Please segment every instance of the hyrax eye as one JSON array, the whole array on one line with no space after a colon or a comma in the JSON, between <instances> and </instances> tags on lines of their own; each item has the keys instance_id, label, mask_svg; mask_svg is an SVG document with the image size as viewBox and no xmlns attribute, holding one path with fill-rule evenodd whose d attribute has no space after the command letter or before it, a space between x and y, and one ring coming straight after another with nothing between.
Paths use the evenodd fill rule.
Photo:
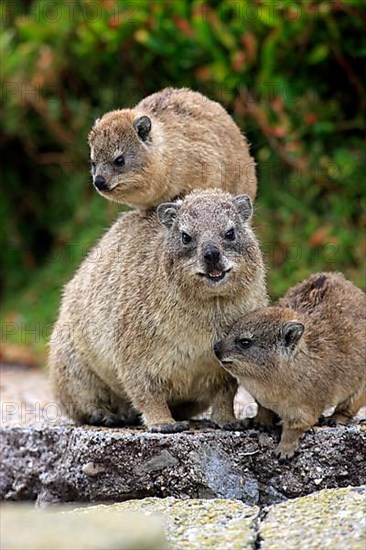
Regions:
<instances>
[{"instance_id":1,"label":"hyrax eye","mask_svg":"<svg viewBox=\"0 0 366 550\"><path fill-rule=\"evenodd\" d=\"M236 236L234 228L230 228L225 234L225 239L229 241L234 241Z\"/></svg>"},{"instance_id":2,"label":"hyrax eye","mask_svg":"<svg viewBox=\"0 0 366 550\"><path fill-rule=\"evenodd\" d=\"M121 167L124 166L125 162L124 156L123 155L119 155L114 161L114 165L117 167Z\"/></svg>"},{"instance_id":3,"label":"hyrax eye","mask_svg":"<svg viewBox=\"0 0 366 550\"><path fill-rule=\"evenodd\" d=\"M182 231L181 238L183 244L187 244L191 243L192 239L192 237L188 234Z\"/></svg>"},{"instance_id":4,"label":"hyrax eye","mask_svg":"<svg viewBox=\"0 0 366 550\"><path fill-rule=\"evenodd\" d=\"M245 350L250 348L253 345L253 341L252 340L247 338L242 338L244 339L239 339L237 342L240 348L245 349Z\"/></svg>"}]
</instances>

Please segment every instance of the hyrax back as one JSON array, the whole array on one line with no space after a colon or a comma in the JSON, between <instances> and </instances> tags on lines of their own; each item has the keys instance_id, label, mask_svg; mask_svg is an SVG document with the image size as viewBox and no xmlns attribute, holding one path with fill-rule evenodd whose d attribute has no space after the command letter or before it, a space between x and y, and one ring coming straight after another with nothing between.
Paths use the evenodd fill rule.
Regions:
<instances>
[{"instance_id":1,"label":"hyrax back","mask_svg":"<svg viewBox=\"0 0 366 550\"><path fill-rule=\"evenodd\" d=\"M278 451L282 457L292 456L303 433L317 422L325 409L336 409L330 420L343 423L348 422L366 402L366 295L339 273L320 273L313 276L289 290L276 306L264 308L247 314L234 325L225 339L215 346L216 353L226 370L236 376L261 405L260 417L271 421L271 410L283 419L283 432Z\"/></svg>"},{"instance_id":2,"label":"hyrax back","mask_svg":"<svg viewBox=\"0 0 366 550\"><path fill-rule=\"evenodd\" d=\"M186 88L180 89L167 88L143 99L134 109L122 109L109 112L96 122L89 134L89 140L93 182L99 193L108 199L144 210L157 206L161 202L184 196L194 189L216 188L236 194L245 192L254 200L257 186L254 159L250 156L247 141L233 120L220 104Z\"/></svg>"},{"instance_id":3,"label":"hyrax back","mask_svg":"<svg viewBox=\"0 0 366 550\"><path fill-rule=\"evenodd\" d=\"M220 424L233 421L233 399L237 385L235 379L222 369L213 352L213 344L241 314L267 304L264 267L257 241L248 223L252 210L250 199L246 195L235 197L219 191L209 190L190 194L184 200L160 205L157 212L144 217L135 211L121 217L104 236L65 288L59 317L51 340L50 353L51 374L56 393L67 412L77 421L109 425L130 422L135 412L141 414L146 425L151 429L176 430L187 427L173 420L185 420L213 405L213 420Z\"/></svg>"}]
</instances>

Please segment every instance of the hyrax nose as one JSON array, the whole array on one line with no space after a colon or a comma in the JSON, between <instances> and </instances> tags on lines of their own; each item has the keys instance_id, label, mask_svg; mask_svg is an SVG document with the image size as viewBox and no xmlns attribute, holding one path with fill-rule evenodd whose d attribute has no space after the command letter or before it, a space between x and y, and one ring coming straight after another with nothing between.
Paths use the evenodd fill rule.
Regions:
<instances>
[{"instance_id":1,"label":"hyrax nose","mask_svg":"<svg viewBox=\"0 0 366 550\"><path fill-rule=\"evenodd\" d=\"M209 244L205 246L204 253L204 260L208 263L215 265L220 259L220 251L215 245Z\"/></svg>"},{"instance_id":2,"label":"hyrax nose","mask_svg":"<svg viewBox=\"0 0 366 550\"><path fill-rule=\"evenodd\" d=\"M106 190L107 188L107 186L106 181L104 177L100 175L99 175L95 177L94 182L95 187L99 190Z\"/></svg>"},{"instance_id":3,"label":"hyrax nose","mask_svg":"<svg viewBox=\"0 0 366 550\"><path fill-rule=\"evenodd\" d=\"M216 356L219 360L222 358L222 351L223 353L222 345L222 341L215 343L214 348L214 352Z\"/></svg>"}]
</instances>

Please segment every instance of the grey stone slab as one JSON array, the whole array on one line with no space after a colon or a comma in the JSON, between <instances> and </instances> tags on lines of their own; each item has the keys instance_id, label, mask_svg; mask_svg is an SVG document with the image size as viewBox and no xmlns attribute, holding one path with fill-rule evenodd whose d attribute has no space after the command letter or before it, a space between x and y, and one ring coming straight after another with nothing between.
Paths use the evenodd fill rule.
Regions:
<instances>
[{"instance_id":1,"label":"grey stone slab","mask_svg":"<svg viewBox=\"0 0 366 550\"><path fill-rule=\"evenodd\" d=\"M152 434L139 430L117 430L67 425L5 426L0 433L0 442L2 451L0 493L0 498L7 500L37 500L40 504L56 502L112 502L145 497L220 498L238 499L249 505L265 505L308 494L323 488L365 484L366 460L366 433L362 426L327 428L317 428L302 440L299 454L288 463L280 463L273 453L277 442L276 436L255 430L229 433L221 430L195 431L170 435Z\"/></svg>"}]
</instances>

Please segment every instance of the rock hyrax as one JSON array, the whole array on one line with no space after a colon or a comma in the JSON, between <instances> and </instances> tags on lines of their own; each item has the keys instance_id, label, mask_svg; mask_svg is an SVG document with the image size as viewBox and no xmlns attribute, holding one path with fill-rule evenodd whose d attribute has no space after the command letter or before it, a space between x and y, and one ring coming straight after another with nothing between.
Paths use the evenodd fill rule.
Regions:
<instances>
[{"instance_id":1,"label":"rock hyrax","mask_svg":"<svg viewBox=\"0 0 366 550\"><path fill-rule=\"evenodd\" d=\"M283 426L281 440L277 450L281 458L291 457L297 448L300 437L317 422L325 409L336 408L330 420L346 424L366 401L366 295L339 273L320 273L312 276L288 291L276 306L264 308L247 314L232 327L227 337L215 345L215 352L225 369L238 378L244 387L252 394L262 407L259 420L269 424L274 411L282 420Z\"/></svg>"},{"instance_id":2,"label":"rock hyrax","mask_svg":"<svg viewBox=\"0 0 366 550\"><path fill-rule=\"evenodd\" d=\"M89 134L89 140L93 182L96 188L105 198L145 210L156 206L161 202L184 196L193 189L206 188L218 188L234 194L246 193L254 200L257 186L254 161L249 152L248 143L233 120L220 104L186 88L180 89L167 88L143 99L134 109L122 109L109 112L96 122Z\"/></svg>"},{"instance_id":3,"label":"rock hyrax","mask_svg":"<svg viewBox=\"0 0 366 550\"><path fill-rule=\"evenodd\" d=\"M146 426L155 431L178 431L187 428L186 419L213 406L213 421L220 425L233 422L233 399L238 384L220 365L213 352L213 345L241 314L267 304L264 267L258 243L248 221L252 213L251 200L245 195L235 197L214 189L189 194L184 200L160 205L157 210L144 218L136 211L123 215L107 232L65 288L60 313L50 342L50 361L51 375L57 396L72 417L81 422L108 425L130 423L134 411L140 413Z\"/></svg>"}]
</instances>

